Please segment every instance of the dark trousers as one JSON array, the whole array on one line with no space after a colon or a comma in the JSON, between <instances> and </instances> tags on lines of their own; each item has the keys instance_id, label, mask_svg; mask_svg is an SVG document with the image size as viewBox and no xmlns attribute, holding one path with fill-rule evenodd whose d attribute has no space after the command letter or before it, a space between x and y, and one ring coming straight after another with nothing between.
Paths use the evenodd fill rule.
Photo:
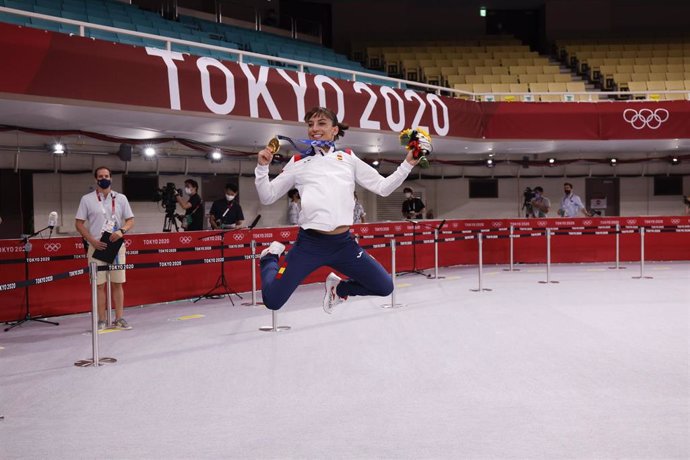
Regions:
<instances>
[{"instance_id":1,"label":"dark trousers","mask_svg":"<svg viewBox=\"0 0 690 460\"><path fill-rule=\"evenodd\" d=\"M318 268L328 266L349 277L338 285L337 293L340 297L374 295L379 296L388 296L393 290L394 286L391 277L380 264L363 249L358 244L348 232L336 235L325 235L312 230L300 229L296 243L288 253L281 264L278 257L272 254L268 254L260 260L263 302L269 309L278 310L283 306L303 279Z\"/></svg>"}]
</instances>

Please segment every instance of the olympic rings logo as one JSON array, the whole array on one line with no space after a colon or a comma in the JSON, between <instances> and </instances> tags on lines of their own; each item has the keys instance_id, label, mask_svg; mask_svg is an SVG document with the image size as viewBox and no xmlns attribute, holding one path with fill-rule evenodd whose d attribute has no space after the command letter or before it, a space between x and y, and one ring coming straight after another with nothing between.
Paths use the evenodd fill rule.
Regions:
<instances>
[{"instance_id":1,"label":"olympic rings logo","mask_svg":"<svg viewBox=\"0 0 690 460\"><path fill-rule=\"evenodd\" d=\"M671 219L671 224L678 224L680 223L680 219Z\"/></svg>"},{"instance_id":2,"label":"olympic rings logo","mask_svg":"<svg viewBox=\"0 0 690 460\"><path fill-rule=\"evenodd\" d=\"M192 237L190 236L181 236L179 239L180 242L184 244L188 244L192 241Z\"/></svg>"},{"instance_id":3,"label":"olympic rings logo","mask_svg":"<svg viewBox=\"0 0 690 460\"><path fill-rule=\"evenodd\" d=\"M48 243L44 244L44 249L49 252L56 252L61 248L61 244L59 243Z\"/></svg>"},{"instance_id":4,"label":"olympic rings logo","mask_svg":"<svg viewBox=\"0 0 690 460\"><path fill-rule=\"evenodd\" d=\"M670 115L667 109L660 108L653 110L646 108L638 110L629 108L623 111L623 117L626 122L630 123L633 128L637 130L640 130L646 127L654 130L658 129L661 125L669 119Z\"/></svg>"},{"instance_id":5,"label":"olympic rings logo","mask_svg":"<svg viewBox=\"0 0 690 460\"><path fill-rule=\"evenodd\" d=\"M547 225L547 221L538 221L537 224L541 227L545 227Z\"/></svg>"},{"instance_id":6,"label":"olympic rings logo","mask_svg":"<svg viewBox=\"0 0 690 460\"><path fill-rule=\"evenodd\" d=\"M494 221L496 222L492 222L492 226L497 228L501 226L502 224L502 222L498 221Z\"/></svg>"},{"instance_id":7,"label":"olympic rings logo","mask_svg":"<svg viewBox=\"0 0 690 460\"><path fill-rule=\"evenodd\" d=\"M402 230L402 226L398 225L395 226L395 231L400 231Z\"/></svg>"},{"instance_id":8,"label":"olympic rings logo","mask_svg":"<svg viewBox=\"0 0 690 460\"><path fill-rule=\"evenodd\" d=\"M585 225L590 225L594 222L591 220L584 220L583 223Z\"/></svg>"},{"instance_id":9,"label":"olympic rings logo","mask_svg":"<svg viewBox=\"0 0 690 460\"><path fill-rule=\"evenodd\" d=\"M290 232L288 231L282 231L280 234L281 237L284 238L289 238L290 236Z\"/></svg>"},{"instance_id":10,"label":"olympic rings logo","mask_svg":"<svg viewBox=\"0 0 690 460\"><path fill-rule=\"evenodd\" d=\"M627 219L626 222L626 224L630 225L634 225L638 222L637 221L636 219Z\"/></svg>"},{"instance_id":11,"label":"olympic rings logo","mask_svg":"<svg viewBox=\"0 0 690 460\"><path fill-rule=\"evenodd\" d=\"M360 228L360 232L363 233L367 233L369 232L369 228L365 226L364 226Z\"/></svg>"},{"instance_id":12,"label":"olympic rings logo","mask_svg":"<svg viewBox=\"0 0 690 460\"><path fill-rule=\"evenodd\" d=\"M128 239L127 239L126 239L124 243L126 248L129 248L130 244L131 246L132 240Z\"/></svg>"},{"instance_id":13,"label":"olympic rings logo","mask_svg":"<svg viewBox=\"0 0 690 460\"><path fill-rule=\"evenodd\" d=\"M243 239L244 239L244 234L239 233L235 233L233 236L234 240L239 241Z\"/></svg>"}]
</instances>

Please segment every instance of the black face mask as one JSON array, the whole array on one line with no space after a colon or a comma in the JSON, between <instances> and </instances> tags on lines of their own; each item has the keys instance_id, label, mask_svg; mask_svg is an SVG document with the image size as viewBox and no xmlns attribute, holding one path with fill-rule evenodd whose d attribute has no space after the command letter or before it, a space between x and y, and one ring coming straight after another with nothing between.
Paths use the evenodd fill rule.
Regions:
<instances>
[{"instance_id":1,"label":"black face mask","mask_svg":"<svg viewBox=\"0 0 690 460\"><path fill-rule=\"evenodd\" d=\"M103 189L108 189L111 185L111 180L107 179L99 179L97 183L100 188Z\"/></svg>"}]
</instances>

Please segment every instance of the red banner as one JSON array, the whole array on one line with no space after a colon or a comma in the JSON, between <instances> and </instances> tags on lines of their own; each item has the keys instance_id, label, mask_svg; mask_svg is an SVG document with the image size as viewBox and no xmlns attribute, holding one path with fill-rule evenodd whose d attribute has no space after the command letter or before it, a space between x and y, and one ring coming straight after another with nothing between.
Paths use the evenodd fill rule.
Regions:
<instances>
[{"instance_id":1,"label":"red banner","mask_svg":"<svg viewBox=\"0 0 690 460\"><path fill-rule=\"evenodd\" d=\"M648 234L645 240L645 260L690 260L690 217L623 217L619 218L452 220L446 221L439 236L439 266L478 264L477 232L483 232L483 263L488 264L509 264L509 228L513 225L515 263L544 263L546 259L545 227L564 230L554 230L551 251L553 263L605 262L615 260L615 225L626 231L620 237L620 261L638 261L640 256L640 238L638 226L645 226ZM31 315L49 316L90 311L90 292L88 274L76 274L87 265L81 239L71 238L34 238L28 257L28 279L36 279L36 284L26 289L12 285L26 280L23 245L19 240L0 240L0 321L11 321L25 316L27 290ZM213 232L126 235L127 262L135 267L128 269L124 303L131 306L197 297L209 291L220 276L221 237ZM439 225L439 221L423 221L416 227L406 222L364 224L353 227L353 234L359 238L359 243L389 271L391 267L390 239L396 238L396 264L398 272L412 269L416 258L416 269L431 269L434 265L433 229ZM251 291L251 240L257 241L257 254L272 241L277 240L289 245L298 235L295 226L231 232L224 235L225 276L232 290L239 292ZM330 269L323 267L309 276L304 283L323 282Z\"/></svg>"},{"instance_id":2,"label":"red banner","mask_svg":"<svg viewBox=\"0 0 690 460\"><path fill-rule=\"evenodd\" d=\"M301 121L306 110L314 106L328 106L336 111L340 119L353 127L396 132L411 126L427 126L432 135L484 139L584 139L588 140L631 139L690 138L690 101L574 103L471 102L417 91L382 87L282 69L242 64L156 49L119 44L0 23L0 60L10 71L0 72L0 92L71 101L76 104L89 101L194 113L294 122Z\"/></svg>"}]
</instances>

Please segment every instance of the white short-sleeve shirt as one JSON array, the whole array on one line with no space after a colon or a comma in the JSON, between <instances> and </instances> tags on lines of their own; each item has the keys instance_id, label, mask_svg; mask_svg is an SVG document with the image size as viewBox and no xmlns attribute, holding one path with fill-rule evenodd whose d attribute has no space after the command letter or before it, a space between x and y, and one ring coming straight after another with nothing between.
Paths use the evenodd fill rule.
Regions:
<instances>
[{"instance_id":1,"label":"white short-sleeve shirt","mask_svg":"<svg viewBox=\"0 0 690 460\"><path fill-rule=\"evenodd\" d=\"M112 191L108 195L104 196L96 191L94 191L82 196L76 215L76 219L86 221L90 234L96 238L100 238L107 220L112 219L114 222L114 230L120 229L124 224L126 220L134 217L129 203L125 195Z\"/></svg>"}]
</instances>

